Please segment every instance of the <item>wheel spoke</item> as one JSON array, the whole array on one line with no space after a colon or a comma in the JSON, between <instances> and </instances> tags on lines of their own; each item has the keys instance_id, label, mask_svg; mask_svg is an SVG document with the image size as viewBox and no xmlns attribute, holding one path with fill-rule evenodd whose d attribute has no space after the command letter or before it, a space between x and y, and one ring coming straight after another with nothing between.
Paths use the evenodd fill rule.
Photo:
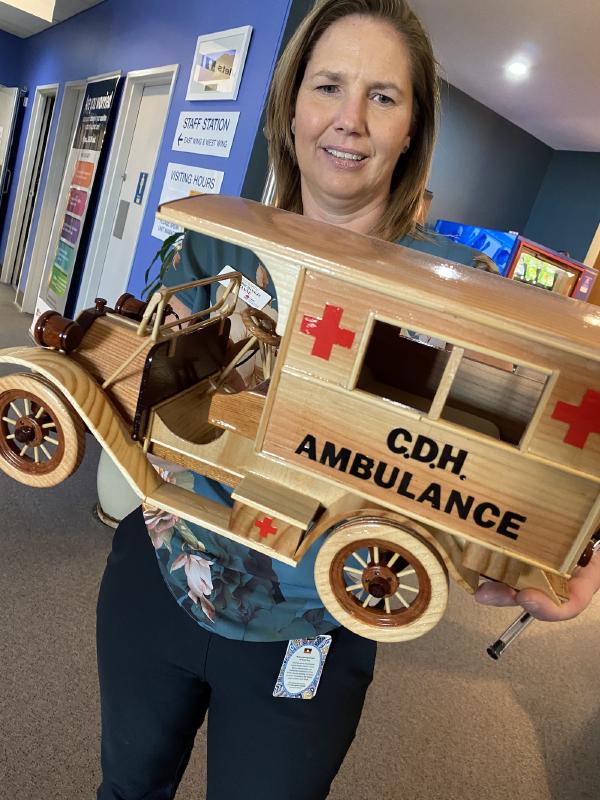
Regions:
<instances>
[{"instance_id":1,"label":"wheel spoke","mask_svg":"<svg viewBox=\"0 0 600 800\"><path fill-rule=\"evenodd\" d=\"M34 419L39 419L39 417L43 414L45 410L43 406L40 406L38 410L35 415Z\"/></svg>"},{"instance_id":2,"label":"wheel spoke","mask_svg":"<svg viewBox=\"0 0 600 800\"><path fill-rule=\"evenodd\" d=\"M419 589L412 586L401 583L400 582L398 586L399 590L400 588L413 593L418 594Z\"/></svg>"},{"instance_id":3,"label":"wheel spoke","mask_svg":"<svg viewBox=\"0 0 600 800\"><path fill-rule=\"evenodd\" d=\"M352 555L361 566L366 569L368 566L367 564L357 552L353 552Z\"/></svg>"},{"instance_id":4,"label":"wheel spoke","mask_svg":"<svg viewBox=\"0 0 600 800\"><path fill-rule=\"evenodd\" d=\"M392 613L391 612L391 605L390 600L388 596L384 597L385 611L388 614Z\"/></svg>"},{"instance_id":5,"label":"wheel spoke","mask_svg":"<svg viewBox=\"0 0 600 800\"><path fill-rule=\"evenodd\" d=\"M47 449L44 444L40 444L40 448L49 461L52 457L50 453Z\"/></svg>"},{"instance_id":6,"label":"wheel spoke","mask_svg":"<svg viewBox=\"0 0 600 800\"><path fill-rule=\"evenodd\" d=\"M344 566L343 569L346 572L356 575L361 575L362 577L363 571L363 570L346 566Z\"/></svg>"},{"instance_id":7,"label":"wheel spoke","mask_svg":"<svg viewBox=\"0 0 600 800\"><path fill-rule=\"evenodd\" d=\"M405 608L408 608L410 604L405 600L399 592L396 592L394 596L398 598L398 599Z\"/></svg>"},{"instance_id":8,"label":"wheel spoke","mask_svg":"<svg viewBox=\"0 0 600 800\"><path fill-rule=\"evenodd\" d=\"M19 454L21 458L22 457L23 457L29 448L29 444L25 444L22 448Z\"/></svg>"},{"instance_id":9,"label":"wheel spoke","mask_svg":"<svg viewBox=\"0 0 600 800\"><path fill-rule=\"evenodd\" d=\"M56 428L56 424L53 422L48 422L50 423L45 423L41 426L43 430L44 429L51 428Z\"/></svg>"},{"instance_id":10,"label":"wheel spoke","mask_svg":"<svg viewBox=\"0 0 600 800\"><path fill-rule=\"evenodd\" d=\"M14 402L10 402L10 406L17 415L17 419L20 419L23 415L20 409L16 406Z\"/></svg>"},{"instance_id":11,"label":"wheel spoke","mask_svg":"<svg viewBox=\"0 0 600 800\"><path fill-rule=\"evenodd\" d=\"M366 598L362 604L362 608L366 608L370 601L371 600L375 599L372 595L368 593Z\"/></svg>"},{"instance_id":12,"label":"wheel spoke","mask_svg":"<svg viewBox=\"0 0 600 800\"><path fill-rule=\"evenodd\" d=\"M401 577L413 574L416 574L414 568L408 566L401 570L400 572L396 573L396 577Z\"/></svg>"},{"instance_id":13,"label":"wheel spoke","mask_svg":"<svg viewBox=\"0 0 600 800\"><path fill-rule=\"evenodd\" d=\"M25 414L26 416L30 416L31 412L31 402L29 398L24 398L24 402Z\"/></svg>"},{"instance_id":14,"label":"wheel spoke","mask_svg":"<svg viewBox=\"0 0 600 800\"><path fill-rule=\"evenodd\" d=\"M47 435L44 437L44 441L45 441L51 444L58 445L59 445L59 441Z\"/></svg>"},{"instance_id":15,"label":"wheel spoke","mask_svg":"<svg viewBox=\"0 0 600 800\"><path fill-rule=\"evenodd\" d=\"M4 437L8 440L12 440L15 439L15 434L11 434Z\"/></svg>"},{"instance_id":16,"label":"wheel spoke","mask_svg":"<svg viewBox=\"0 0 600 800\"><path fill-rule=\"evenodd\" d=\"M35 463L39 463L39 447L35 447L34 450L34 457Z\"/></svg>"},{"instance_id":17,"label":"wheel spoke","mask_svg":"<svg viewBox=\"0 0 600 800\"><path fill-rule=\"evenodd\" d=\"M378 566L380 557L379 552L379 547L375 545L373 548L373 564Z\"/></svg>"},{"instance_id":18,"label":"wheel spoke","mask_svg":"<svg viewBox=\"0 0 600 800\"><path fill-rule=\"evenodd\" d=\"M2 416L2 421L6 422L6 423L14 426L15 424L16 426L16 420L12 418L4 416L3 418Z\"/></svg>"},{"instance_id":19,"label":"wheel spoke","mask_svg":"<svg viewBox=\"0 0 600 800\"><path fill-rule=\"evenodd\" d=\"M399 553L395 553L388 562L386 566L389 568L393 565L400 556L400 554Z\"/></svg>"},{"instance_id":20,"label":"wheel spoke","mask_svg":"<svg viewBox=\"0 0 600 800\"><path fill-rule=\"evenodd\" d=\"M346 592L350 592L354 591L358 589L363 589L363 584L361 583L357 583L346 587Z\"/></svg>"}]
</instances>

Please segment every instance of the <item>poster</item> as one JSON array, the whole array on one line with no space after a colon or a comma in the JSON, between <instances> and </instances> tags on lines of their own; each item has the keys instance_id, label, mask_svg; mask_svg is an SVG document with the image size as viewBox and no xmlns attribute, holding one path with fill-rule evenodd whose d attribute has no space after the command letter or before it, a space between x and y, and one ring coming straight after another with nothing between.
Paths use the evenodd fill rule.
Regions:
<instances>
[{"instance_id":1,"label":"poster","mask_svg":"<svg viewBox=\"0 0 600 800\"><path fill-rule=\"evenodd\" d=\"M237 97L252 31L251 25L203 35L198 38L187 90L186 101L208 100L235 100Z\"/></svg>"},{"instance_id":2,"label":"poster","mask_svg":"<svg viewBox=\"0 0 600 800\"><path fill-rule=\"evenodd\" d=\"M172 149L202 155L208 155L229 158L239 118L239 112L181 112L174 139Z\"/></svg>"},{"instance_id":3,"label":"poster","mask_svg":"<svg viewBox=\"0 0 600 800\"><path fill-rule=\"evenodd\" d=\"M42 289L40 297L50 307L64 313L69 288L74 273L78 250L101 155L114 104L119 76L88 83L67 167L67 174L71 174L65 205L65 211L60 231L60 236L47 283Z\"/></svg>"},{"instance_id":4,"label":"poster","mask_svg":"<svg viewBox=\"0 0 600 800\"><path fill-rule=\"evenodd\" d=\"M221 188L224 172L174 163L168 163L160 200L160 204L196 194L218 194ZM152 236L163 241L174 233L182 232L183 228L163 220L155 219Z\"/></svg>"}]
</instances>

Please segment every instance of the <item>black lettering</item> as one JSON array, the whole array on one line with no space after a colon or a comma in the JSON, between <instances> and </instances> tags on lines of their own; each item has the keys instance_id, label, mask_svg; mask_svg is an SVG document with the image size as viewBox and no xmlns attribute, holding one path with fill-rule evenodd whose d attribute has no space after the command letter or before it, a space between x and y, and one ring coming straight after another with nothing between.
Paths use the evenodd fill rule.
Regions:
<instances>
[{"instance_id":1,"label":"black lettering","mask_svg":"<svg viewBox=\"0 0 600 800\"><path fill-rule=\"evenodd\" d=\"M441 485L436 483L431 483L422 493L417 499L417 502L426 502L430 503L432 507L438 510L440 509L441 497Z\"/></svg>"},{"instance_id":2,"label":"black lettering","mask_svg":"<svg viewBox=\"0 0 600 800\"><path fill-rule=\"evenodd\" d=\"M451 463L452 465L452 473L460 475L468 455L467 451L459 449L455 452L455 450L450 444L445 444L443 448L439 459L437 465L441 469L446 469L447 465Z\"/></svg>"},{"instance_id":3,"label":"black lettering","mask_svg":"<svg viewBox=\"0 0 600 800\"><path fill-rule=\"evenodd\" d=\"M412 443L412 435L407 430L400 428L391 430L387 438L387 445L390 450L395 453L403 453L407 452L407 448L405 446L397 444L397 439L400 438L409 443Z\"/></svg>"},{"instance_id":4,"label":"black lettering","mask_svg":"<svg viewBox=\"0 0 600 800\"><path fill-rule=\"evenodd\" d=\"M426 463L434 461L439 451L439 447L435 441L419 434L415 443L411 456L415 460Z\"/></svg>"},{"instance_id":5,"label":"black lettering","mask_svg":"<svg viewBox=\"0 0 600 800\"><path fill-rule=\"evenodd\" d=\"M471 508L474 501L474 497L469 495L465 500L460 492L456 490L451 490L451 491L443 511L449 515L455 511L461 519L465 520L467 519Z\"/></svg>"},{"instance_id":6,"label":"black lettering","mask_svg":"<svg viewBox=\"0 0 600 800\"><path fill-rule=\"evenodd\" d=\"M321 464L327 465L333 468L337 468L341 471L346 472L351 455L351 451L347 448L341 448L338 452L334 443L326 441L324 445L320 459L319 458ZM338 462L341 465L338 467Z\"/></svg>"},{"instance_id":7,"label":"black lettering","mask_svg":"<svg viewBox=\"0 0 600 800\"><path fill-rule=\"evenodd\" d=\"M410 499L415 499L415 495L408 491L411 482L413 477L413 474L409 472L404 472L399 485L396 492Z\"/></svg>"},{"instance_id":8,"label":"black lettering","mask_svg":"<svg viewBox=\"0 0 600 800\"><path fill-rule=\"evenodd\" d=\"M392 488L395 484L397 480L399 472L399 468L395 466L392 469L390 477L386 480L385 477L385 472L388 466L385 462L379 462L374 477L374 482L382 488L387 489Z\"/></svg>"},{"instance_id":9,"label":"black lettering","mask_svg":"<svg viewBox=\"0 0 600 800\"><path fill-rule=\"evenodd\" d=\"M518 538L518 534L514 532L520 529L521 523L525 523L527 521L527 517L511 511L506 511L497 527L497 532L500 534L515 540Z\"/></svg>"},{"instance_id":10,"label":"black lettering","mask_svg":"<svg viewBox=\"0 0 600 800\"><path fill-rule=\"evenodd\" d=\"M316 461L316 440L314 436L308 433L304 439L295 451L296 454L304 454L308 455L309 459Z\"/></svg>"},{"instance_id":11,"label":"black lettering","mask_svg":"<svg viewBox=\"0 0 600 800\"><path fill-rule=\"evenodd\" d=\"M374 460L360 453L356 453L350 470L350 474L364 480L369 480L371 477L374 464Z\"/></svg>"},{"instance_id":12,"label":"black lettering","mask_svg":"<svg viewBox=\"0 0 600 800\"><path fill-rule=\"evenodd\" d=\"M483 502L476 506L473 512L473 519L477 525L483 528L492 528L496 525L495 521L500 515L500 509L495 504L488 502ZM484 519L484 514L487 510L495 519Z\"/></svg>"}]
</instances>

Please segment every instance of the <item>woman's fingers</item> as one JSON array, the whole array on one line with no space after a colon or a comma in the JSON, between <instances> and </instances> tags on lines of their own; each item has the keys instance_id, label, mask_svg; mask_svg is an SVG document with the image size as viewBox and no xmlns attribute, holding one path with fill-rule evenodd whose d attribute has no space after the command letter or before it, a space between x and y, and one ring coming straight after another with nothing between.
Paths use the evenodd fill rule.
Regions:
<instances>
[{"instance_id":1,"label":"woman's fingers","mask_svg":"<svg viewBox=\"0 0 600 800\"><path fill-rule=\"evenodd\" d=\"M534 589L526 589L519 592L499 582L487 581L478 588L475 594L475 599L482 604L498 606L512 606L519 605L537 619L548 621L561 621L570 619L580 614L591 602L594 595L600 588L600 559L597 554L585 568L578 568L569 582L569 600L558 606L542 592Z\"/></svg>"}]
</instances>

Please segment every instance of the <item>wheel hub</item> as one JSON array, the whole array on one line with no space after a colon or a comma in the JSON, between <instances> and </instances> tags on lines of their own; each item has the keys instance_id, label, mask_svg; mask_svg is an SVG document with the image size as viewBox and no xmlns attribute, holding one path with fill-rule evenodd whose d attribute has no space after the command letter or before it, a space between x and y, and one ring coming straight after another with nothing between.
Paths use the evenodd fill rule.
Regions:
<instances>
[{"instance_id":1,"label":"wheel hub","mask_svg":"<svg viewBox=\"0 0 600 800\"><path fill-rule=\"evenodd\" d=\"M38 446L43 441L44 435L41 427L35 419L28 417L22 417L16 422L14 434L16 442L22 445Z\"/></svg>"},{"instance_id":2,"label":"wheel hub","mask_svg":"<svg viewBox=\"0 0 600 800\"><path fill-rule=\"evenodd\" d=\"M376 598L380 599L385 597L394 595L398 589L399 581L396 575L391 569L384 565L371 565L364 570L362 577L362 582L364 590Z\"/></svg>"}]
</instances>

